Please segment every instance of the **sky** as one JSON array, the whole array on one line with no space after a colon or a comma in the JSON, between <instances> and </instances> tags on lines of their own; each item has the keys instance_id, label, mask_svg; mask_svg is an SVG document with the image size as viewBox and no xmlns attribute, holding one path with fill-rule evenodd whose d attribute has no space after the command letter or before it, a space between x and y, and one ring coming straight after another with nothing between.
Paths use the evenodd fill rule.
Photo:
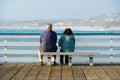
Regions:
<instances>
[{"instance_id":1,"label":"sky","mask_svg":"<svg viewBox=\"0 0 120 80\"><path fill-rule=\"evenodd\" d=\"M17 21L30 20L47 19L75 19L88 18L94 16L103 15L115 13L120 13L120 0L0 0L0 21Z\"/></svg>"}]
</instances>

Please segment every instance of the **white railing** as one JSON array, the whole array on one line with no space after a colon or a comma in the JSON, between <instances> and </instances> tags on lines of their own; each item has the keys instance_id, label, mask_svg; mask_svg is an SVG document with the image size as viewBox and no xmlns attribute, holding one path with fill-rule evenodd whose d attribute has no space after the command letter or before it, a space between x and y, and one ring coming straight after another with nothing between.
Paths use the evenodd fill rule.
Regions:
<instances>
[{"instance_id":1,"label":"white railing","mask_svg":"<svg viewBox=\"0 0 120 80\"><path fill-rule=\"evenodd\" d=\"M0 37L1 41L0 42L0 63L36 63L38 62L37 51L39 44L40 46L39 39L40 35L38 34L34 35L28 34L18 34L20 35L12 34L11 35L5 34L1 34ZM103 63L107 62L108 63L120 63L120 35L106 34L81 34L77 35L79 34L75 35L76 43L76 47L75 52L79 52L86 51L91 52L89 51L96 52L100 52L100 55L99 55L94 58L94 62L99 63L99 62ZM83 57L79 56L81 57L73 57L73 65L74 63L75 62L87 62L89 61L87 57L81 56ZM61 35L58 35L58 41L60 36ZM57 61L59 61L59 57L58 56ZM107 55L107 57L102 56L104 55ZM113 57L116 56L118 57ZM59 52L59 49L58 50Z\"/></svg>"}]
</instances>

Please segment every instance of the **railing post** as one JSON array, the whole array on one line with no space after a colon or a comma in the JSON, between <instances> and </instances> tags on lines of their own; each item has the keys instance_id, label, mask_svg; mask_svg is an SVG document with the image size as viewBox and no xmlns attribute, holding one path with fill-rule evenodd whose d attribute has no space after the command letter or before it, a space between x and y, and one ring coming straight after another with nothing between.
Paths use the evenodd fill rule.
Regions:
<instances>
[{"instance_id":1,"label":"railing post","mask_svg":"<svg viewBox=\"0 0 120 80\"><path fill-rule=\"evenodd\" d=\"M69 55L69 64L67 65L72 66L72 57L73 56Z\"/></svg>"},{"instance_id":2,"label":"railing post","mask_svg":"<svg viewBox=\"0 0 120 80\"><path fill-rule=\"evenodd\" d=\"M93 66L93 58L94 56L93 55L89 55L89 65L92 66Z\"/></svg>"},{"instance_id":3,"label":"railing post","mask_svg":"<svg viewBox=\"0 0 120 80\"><path fill-rule=\"evenodd\" d=\"M113 62L112 63L113 54L110 54L110 57L108 58L112 59L110 61L111 65ZM111 53L113 51L113 46L111 45L109 49ZM113 41L113 38L110 38L109 44L110 42L110 45Z\"/></svg>"},{"instance_id":4,"label":"railing post","mask_svg":"<svg viewBox=\"0 0 120 80\"><path fill-rule=\"evenodd\" d=\"M7 57L7 53L4 53L4 62L6 65L7 61L7 59L6 61ZM7 46L5 45L4 47L4 51L7 51ZM5 38L4 41L4 43L7 43L7 38Z\"/></svg>"}]
</instances>

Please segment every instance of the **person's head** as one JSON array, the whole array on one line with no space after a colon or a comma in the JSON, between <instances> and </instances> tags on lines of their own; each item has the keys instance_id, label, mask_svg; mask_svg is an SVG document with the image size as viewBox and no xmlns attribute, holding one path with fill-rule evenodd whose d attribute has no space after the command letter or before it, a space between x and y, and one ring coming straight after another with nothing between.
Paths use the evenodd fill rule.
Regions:
<instances>
[{"instance_id":1,"label":"person's head","mask_svg":"<svg viewBox=\"0 0 120 80\"><path fill-rule=\"evenodd\" d=\"M47 32L52 31L52 24L47 24L46 27L46 31L49 31Z\"/></svg>"},{"instance_id":2,"label":"person's head","mask_svg":"<svg viewBox=\"0 0 120 80\"><path fill-rule=\"evenodd\" d=\"M64 32L62 33L68 35L74 34L73 33L71 29L72 28L66 28Z\"/></svg>"}]
</instances>

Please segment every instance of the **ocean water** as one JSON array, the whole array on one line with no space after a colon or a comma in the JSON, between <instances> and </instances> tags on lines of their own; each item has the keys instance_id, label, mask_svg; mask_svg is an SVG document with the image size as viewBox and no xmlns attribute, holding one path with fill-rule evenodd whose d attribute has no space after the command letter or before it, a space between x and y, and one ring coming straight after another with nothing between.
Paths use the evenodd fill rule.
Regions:
<instances>
[{"instance_id":1,"label":"ocean water","mask_svg":"<svg viewBox=\"0 0 120 80\"><path fill-rule=\"evenodd\" d=\"M45 30L31 29L11 29L13 30L9 29L1 29L0 32L0 34L4 35L8 34L12 35L13 34L31 34L36 35L34 34L38 35L44 31ZM102 30L104 31L100 30L96 31L97 30L92 30L88 31L86 30L80 31L81 30L76 30L72 32L76 35L82 34L80 35L85 34L87 35L92 34L101 34L108 35L112 33L114 35L120 35L120 32L119 31L109 30L111 31ZM98 47L94 46L90 47L86 46L79 47L81 46L77 46L76 45L75 50L109 50L109 47L102 46ZM8 42L39 42L39 38L33 38L35 39L31 38L21 38L23 39L15 38L10 38L9 37ZM91 38L87 39L85 38L79 39L81 38L75 38L75 41L78 42L97 42L95 41L100 42L109 42L109 39L105 38L97 39L99 38L89 39ZM39 48L35 46L11 46L7 48L9 49L7 50L36 50ZM36 58L39 56L36 54L13 54L15 55L11 54L8 54L8 57L31 57ZM98 56L95 56L95 58L108 58L111 56L107 54L102 54ZM58 33L56 34L62 34L64 30L56 30L54 31ZM116 38L112 40L114 41L112 42L120 42L120 38ZM88 58L88 56L74 56L72 57L79 58L77 57L82 58ZM120 54L114 54L113 57L116 58L120 58ZM113 50L120 50L120 46L116 47L113 47ZM2 46L0 46L0 50L2 50L5 48ZM0 37L0 42L2 42L5 40L1 38ZM0 54L0 57L4 57L4 55L2 54ZM59 52L59 47L58 50Z\"/></svg>"},{"instance_id":2,"label":"ocean water","mask_svg":"<svg viewBox=\"0 0 120 80\"><path fill-rule=\"evenodd\" d=\"M39 34L45 30L43 29L0 29L0 34ZM79 30L73 30L73 33L76 34L88 34L86 35L91 34L112 34L110 33L120 35L120 31L114 30L81 30L77 29ZM61 34L65 31L63 30L61 30L56 29L54 30L57 34Z\"/></svg>"}]
</instances>

